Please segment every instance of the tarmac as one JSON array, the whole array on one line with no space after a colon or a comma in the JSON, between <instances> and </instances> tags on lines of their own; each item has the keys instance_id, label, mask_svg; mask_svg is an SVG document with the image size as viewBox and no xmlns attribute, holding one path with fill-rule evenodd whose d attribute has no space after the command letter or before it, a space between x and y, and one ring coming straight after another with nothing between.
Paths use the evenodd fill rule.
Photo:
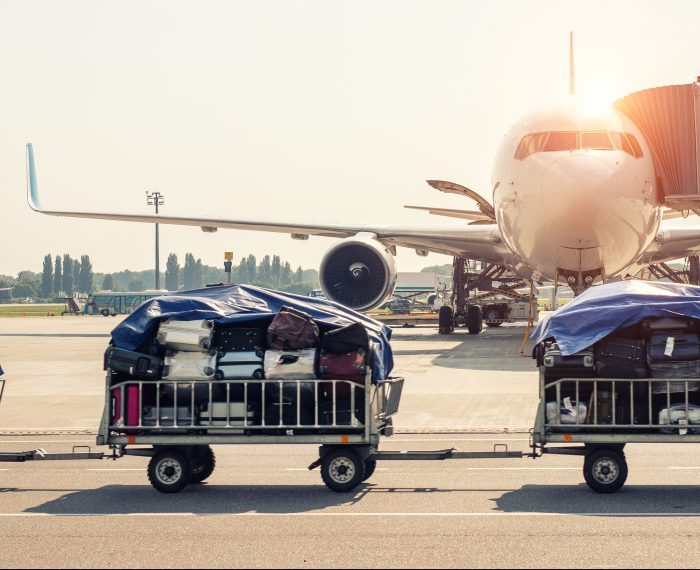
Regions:
<instances>
[{"instance_id":1,"label":"tarmac","mask_svg":"<svg viewBox=\"0 0 700 570\"><path fill-rule=\"evenodd\" d=\"M348 496L332 493L323 486L318 472L306 470L318 453L310 445L216 447L217 469L207 484L189 487L177 495L163 495L152 489L145 476L145 458L128 457L121 460L0 464L0 567L380 567L695 567L700 522L700 454L695 446L641 445L627 447L630 474L627 486L616 495L596 495L583 484L581 457L547 456L538 460L524 459L382 463L370 481ZM462 331L444 338L433 327L394 330L395 373L407 378L401 414L395 419L399 434L381 443L384 450L460 449L466 451L489 451L498 443L517 451L528 451L528 431L533 424L537 401L537 372L527 350L520 356L523 326L504 326L473 337ZM0 320L0 361L8 376L0 413L0 451L28 450L67 451L78 445L94 446L94 433L106 399L101 358L117 319L95 317Z\"/></svg>"}]
</instances>

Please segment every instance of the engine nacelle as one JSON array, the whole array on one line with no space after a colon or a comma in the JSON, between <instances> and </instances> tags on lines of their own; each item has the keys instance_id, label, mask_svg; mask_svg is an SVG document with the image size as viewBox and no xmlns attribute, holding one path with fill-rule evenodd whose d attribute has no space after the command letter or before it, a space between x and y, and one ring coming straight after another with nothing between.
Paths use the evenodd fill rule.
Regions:
<instances>
[{"instance_id":1,"label":"engine nacelle","mask_svg":"<svg viewBox=\"0 0 700 570\"><path fill-rule=\"evenodd\" d=\"M379 306L385 302L393 292L396 282L397 276L394 258L387 246L378 241L374 234L360 234L342 240L325 254L320 267L320 281L322 290L327 298L358 311L365 311Z\"/></svg>"}]
</instances>

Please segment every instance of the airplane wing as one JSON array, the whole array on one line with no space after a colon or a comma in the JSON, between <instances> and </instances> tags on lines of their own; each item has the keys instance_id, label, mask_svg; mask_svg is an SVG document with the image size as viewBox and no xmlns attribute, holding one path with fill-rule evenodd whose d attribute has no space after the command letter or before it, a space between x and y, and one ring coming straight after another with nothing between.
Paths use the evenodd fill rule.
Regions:
<instances>
[{"instance_id":1,"label":"airplane wing","mask_svg":"<svg viewBox=\"0 0 700 570\"><path fill-rule=\"evenodd\" d=\"M643 263L658 263L700 254L700 226L690 227L666 227L662 224L654 242L645 253L641 261Z\"/></svg>"},{"instance_id":2,"label":"airplane wing","mask_svg":"<svg viewBox=\"0 0 700 570\"><path fill-rule=\"evenodd\" d=\"M411 248L421 252L432 252L503 264L512 254L502 241L496 228L480 226L457 228L434 228L378 225L323 223L276 222L260 220L201 217L177 217L173 216L46 210L40 204L32 143L27 146L28 186L27 190L28 202L33 211L52 216L97 219L131 222L153 223L199 227L206 232L216 232L219 228L248 230L291 234L294 239L306 239L310 236L318 236L340 238L353 236L359 233L373 234L385 245Z\"/></svg>"}]
</instances>

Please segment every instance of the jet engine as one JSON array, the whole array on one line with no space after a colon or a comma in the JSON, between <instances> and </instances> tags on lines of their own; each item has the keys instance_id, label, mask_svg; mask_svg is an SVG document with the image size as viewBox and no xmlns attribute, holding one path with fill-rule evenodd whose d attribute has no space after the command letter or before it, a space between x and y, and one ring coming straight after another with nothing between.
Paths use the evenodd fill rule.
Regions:
<instances>
[{"instance_id":1,"label":"jet engine","mask_svg":"<svg viewBox=\"0 0 700 570\"><path fill-rule=\"evenodd\" d=\"M358 311L365 311L379 306L385 302L393 292L397 277L394 258L388 247L377 240L374 234L358 235L343 240L330 249L325 255L320 266L320 281L322 289L327 298Z\"/></svg>"}]
</instances>

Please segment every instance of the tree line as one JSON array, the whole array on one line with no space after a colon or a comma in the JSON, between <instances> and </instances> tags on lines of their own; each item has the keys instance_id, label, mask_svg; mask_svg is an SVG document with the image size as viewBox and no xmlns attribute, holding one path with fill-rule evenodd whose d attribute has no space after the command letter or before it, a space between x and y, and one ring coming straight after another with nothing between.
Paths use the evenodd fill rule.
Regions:
<instances>
[{"instance_id":1,"label":"tree line","mask_svg":"<svg viewBox=\"0 0 700 570\"><path fill-rule=\"evenodd\" d=\"M83 255L74 259L69 254L55 256L48 254L44 257L42 273L23 270L17 283L14 278L0 275L0 287L16 286L13 290L0 292L0 301L8 301L14 298L29 298L49 300L63 295L84 294L96 291L141 291L155 289L155 273L153 269L141 271L126 270L112 273L95 272L89 256ZM299 267L295 270L277 255L266 255L259 262L253 254L242 257L238 264L232 267L232 282L237 283L246 283L303 294L319 287L317 270ZM161 272L161 286L170 291L195 289L205 285L223 282L227 279L222 266L217 267L206 265L191 253L186 253L182 266L176 253L172 253L168 256L164 274Z\"/></svg>"}]
</instances>

